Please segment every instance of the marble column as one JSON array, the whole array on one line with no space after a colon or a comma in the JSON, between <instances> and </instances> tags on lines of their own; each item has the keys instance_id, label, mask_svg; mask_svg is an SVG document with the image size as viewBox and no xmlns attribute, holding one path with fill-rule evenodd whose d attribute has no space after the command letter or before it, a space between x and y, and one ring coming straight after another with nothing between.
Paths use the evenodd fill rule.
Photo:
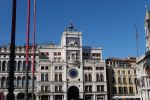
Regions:
<instances>
[{"instance_id":1,"label":"marble column","mask_svg":"<svg viewBox=\"0 0 150 100\"><path fill-rule=\"evenodd\" d=\"M93 96L93 100L96 100L95 93Z\"/></svg>"}]
</instances>

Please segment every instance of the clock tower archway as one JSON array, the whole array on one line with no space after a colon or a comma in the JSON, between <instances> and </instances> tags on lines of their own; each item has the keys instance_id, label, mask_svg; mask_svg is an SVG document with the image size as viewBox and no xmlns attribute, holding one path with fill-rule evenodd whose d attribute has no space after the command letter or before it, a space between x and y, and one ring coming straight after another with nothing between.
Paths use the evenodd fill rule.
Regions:
<instances>
[{"instance_id":1,"label":"clock tower archway","mask_svg":"<svg viewBox=\"0 0 150 100\"><path fill-rule=\"evenodd\" d=\"M79 98L79 91L78 87L74 86L72 86L68 89L67 94L67 100L78 100Z\"/></svg>"}]
</instances>

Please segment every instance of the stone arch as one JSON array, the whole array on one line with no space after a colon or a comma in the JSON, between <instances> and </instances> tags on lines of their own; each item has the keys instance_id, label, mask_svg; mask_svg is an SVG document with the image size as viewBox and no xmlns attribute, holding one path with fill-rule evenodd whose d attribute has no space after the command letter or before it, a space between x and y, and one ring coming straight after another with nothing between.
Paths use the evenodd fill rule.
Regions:
<instances>
[{"instance_id":1,"label":"stone arch","mask_svg":"<svg viewBox=\"0 0 150 100\"><path fill-rule=\"evenodd\" d=\"M17 100L24 100L25 93L24 95L24 93L20 93L18 94L17 95Z\"/></svg>"},{"instance_id":2,"label":"stone arch","mask_svg":"<svg viewBox=\"0 0 150 100\"><path fill-rule=\"evenodd\" d=\"M6 71L6 61L3 61L2 64L2 71Z\"/></svg>"},{"instance_id":3,"label":"stone arch","mask_svg":"<svg viewBox=\"0 0 150 100\"><path fill-rule=\"evenodd\" d=\"M67 100L78 100L79 98L79 91L78 87L74 86L72 86L68 89L67 94Z\"/></svg>"},{"instance_id":4,"label":"stone arch","mask_svg":"<svg viewBox=\"0 0 150 100\"><path fill-rule=\"evenodd\" d=\"M32 93L28 93L28 100L32 100ZM34 100L36 100L36 95L34 93Z\"/></svg>"},{"instance_id":5,"label":"stone arch","mask_svg":"<svg viewBox=\"0 0 150 100\"><path fill-rule=\"evenodd\" d=\"M17 71L21 71L22 67L21 69L22 65L22 62L20 61L18 61L18 66Z\"/></svg>"},{"instance_id":6,"label":"stone arch","mask_svg":"<svg viewBox=\"0 0 150 100\"><path fill-rule=\"evenodd\" d=\"M32 100L32 94L30 93L28 93L28 100Z\"/></svg>"}]
</instances>

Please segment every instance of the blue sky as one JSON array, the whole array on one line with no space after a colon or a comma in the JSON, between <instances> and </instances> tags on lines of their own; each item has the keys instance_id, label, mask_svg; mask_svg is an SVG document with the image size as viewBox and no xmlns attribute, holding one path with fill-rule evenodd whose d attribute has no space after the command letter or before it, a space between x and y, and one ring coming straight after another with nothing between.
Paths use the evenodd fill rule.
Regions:
<instances>
[{"instance_id":1,"label":"blue sky","mask_svg":"<svg viewBox=\"0 0 150 100\"><path fill-rule=\"evenodd\" d=\"M136 46L135 33L135 29L134 25L137 24L137 27L139 35L139 55L142 55L146 51L145 46L144 18L145 16L145 6L146 4L150 5L148 0L37 0L37 19L36 42L39 43L45 43L49 41L55 42L56 44L60 44L60 39L65 27L71 22L73 22L78 30L82 32L83 36L83 45L90 46L101 46L103 49L103 58L105 59L109 57L121 57L136 56ZM0 0L0 45L7 44L10 42L11 24L11 12L12 0ZM25 43L26 23L27 9L27 0L17 0L17 15L16 44L20 45ZM33 0L31 0L31 22L31 26L33 22ZM31 27L31 33L32 31L32 25Z\"/></svg>"}]
</instances>

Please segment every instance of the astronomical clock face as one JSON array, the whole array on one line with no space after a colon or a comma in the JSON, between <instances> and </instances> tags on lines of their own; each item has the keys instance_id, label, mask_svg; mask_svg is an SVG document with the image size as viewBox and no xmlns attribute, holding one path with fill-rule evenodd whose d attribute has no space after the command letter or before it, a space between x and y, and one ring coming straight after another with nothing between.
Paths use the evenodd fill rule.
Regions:
<instances>
[{"instance_id":1,"label":"astronomical clock face","mask_svg":"<svg viewBox=\"0 0 150 100\"><path fill-rule=\"evenodd\" d=\"M70 69L68 73L71 78L76 78L78 75L78 71L76 69L72 68L73 69Z\"/></svg>"},{"instance_id":2,"label":"astronomical clock face","mask_svg":"<svg viewBox=\"0 0 150 100\"><path fill-rule=\"evenodd\" d=\"M67 45L70 46L79 46L80 42L79 43L79 38L73 37L68 37L67 40Z\"/></svg>"}]
</instances>

